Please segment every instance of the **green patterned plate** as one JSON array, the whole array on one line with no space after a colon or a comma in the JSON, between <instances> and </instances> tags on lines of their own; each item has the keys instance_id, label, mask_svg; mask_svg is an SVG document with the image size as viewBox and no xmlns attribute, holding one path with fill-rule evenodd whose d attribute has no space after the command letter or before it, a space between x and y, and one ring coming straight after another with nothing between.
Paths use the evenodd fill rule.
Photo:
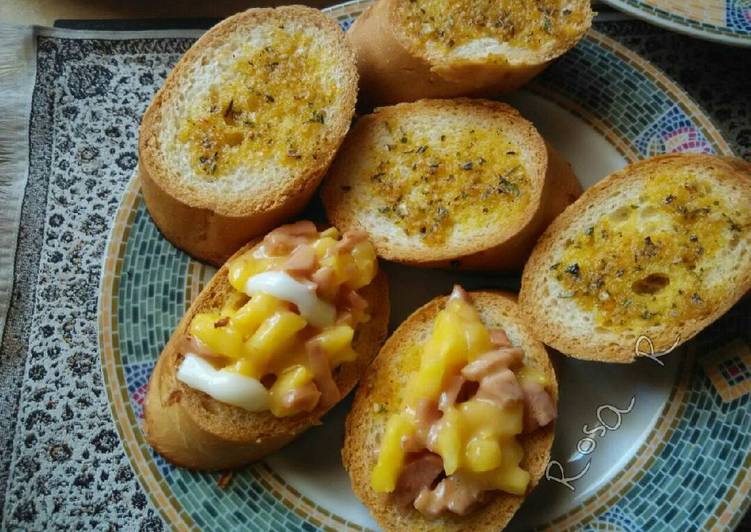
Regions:
<instances>
[{"instance_id":1,"label":"green patterned plate","mask_svg":"<svg viewBox=\"0 0 751 532\"><path fill-rule=\"evenodd\" d=\"M606 4L657 25L668 29L700 38L732 45L751 46L751 0L601 0Z\"/></svg>"},{"instance_id":2,"label":"green patterned plate","mask_svg":"<svg viewBox=\"0 0 751 532\"><path fill-rule=\"evenodd\" d=\"M626 367L560 359L560 418L550 475L533 493L511 525L515 530L536 527L555 529L580 528L616 530L724 528L736 524L747 507L751 475L751 418L748 414L751 385L751 351L741 335L751 329L743 303L685 348L659 362L647 359ZM166 522L176 529L360 530L376 527L366 510L353 496L339 457L347 400L326 417L322 426L312 429L289 447L235 474L220 486L219 475L194 473L173 467L152 452L141 431L142 407L148 376L173 328L213 271L165 242L148 216L135 179L123 198L106 252L100 295L100 346L104 380L116 426L137 477ZM690 151L731 154L728 145L700 109L678 87L648 63L603 35L593 32L527 88L509 98L573 164L585 187L630 161L665 152ZM471 288L489 286L515 289L519 278L429 272L385 264L392 285L392 328L432 296L446 292L458 280ZM346 29L368 2L353 2L328 10Z\"/></svg>"}]
</instances>

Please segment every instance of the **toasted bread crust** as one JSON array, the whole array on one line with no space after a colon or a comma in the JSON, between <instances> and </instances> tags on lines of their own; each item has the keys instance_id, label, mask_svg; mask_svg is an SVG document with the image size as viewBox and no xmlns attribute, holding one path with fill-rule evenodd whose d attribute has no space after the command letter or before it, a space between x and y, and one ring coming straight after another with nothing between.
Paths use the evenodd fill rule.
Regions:
<instances>
[{"instance_id":1,"label":"toasted bread crust","mask_svg":"<svg viewBox=\"0 0 751 532\"><path fill-rule=\"evenodd\" d=\"M219 266L243 244L253 237L264 233L300 212L308 202L326 171L349 128L357 97L358 79L353 49L336 22L315 9L303 6L284 6L277 8L254 8L225 19L199 38L178 62L155 97L144 115L139 132L139 173L146 206L163 235L175 245L198 259ZM181 82L190 66L200 59L205 51L214 47L243 27L250 27L269 18L302 21L334 37L337 43L339 57L346 71L343 87L343 105L339 113L330 117L329 142L322 147L321 156L287 181L283 187L269 187L266 193L249 195L231 201L179 185L174 178L174 170L165 165L161 152L159 136L164 103L180 95Z\"/></svg>"},{"instance_id":2,"label":"toasted bread crust","mask_svg":"<svg viewBox=\"0 0 751 532\"><path fill-rule=\"evenodd\" d=\"M365 102L372 105L380 105L413 101L424 98L449 98L457 96L489 96L511 92L522 86L548 66L552 57L533 63L514 63L510 61L474 61L468 60L447 62L439 64L430 61L421 50L416 48L395 14L399 0L378 0L367 8L346 33L355 48L360 82ZM576 43L561 43L554 56L560 55ZM586 25L581 32L582 36L591 23L591 10Z\"/></svg>"},{"instance_id":3,"label":"toasted bread crust","mask_svg":"<svg viewBox=\"0 0 751 532\"><path fill-rule=\"evenodd\" d=\"M237 407L219 402L202 392L193 389L176 379L176 373L184 354L180 350L181 340L187 333L193 317L197 314L220 306L231 287L227 279L228 264L224 264L196 299L178 325L163 350L150 379L144 407L144 424L147 440L154 449L175 465L198 470L220 470L234 468L258 459L278 449L312 426L320 423L320 419L331 407L325 408L320 405L308 414L279 418L268 412L252 413ZM334 376L342 397L350 392L376 354L386 335L389 313L388 285L384 274L380 271L371 284L360 291L368 302L371 319L358 327L352 345L359 355L356 361L341 366ZM259 241L255 240L243 247L236 255L240 255Z\"/></svg>"},{"instance_id":4,"label":"toasted bread crust","mask_svg":"<svg viewBox=\"0 0 751 532\"><path fill-rule=\"evenodd\" d=\"M389 531L409 530L414 531L440 530L455 531L495 531L505 527L525 498L499 492L485 505L465 517L449 515L433 520L427 519L415 510L403 511L388 503L388 496L374 492L370 485L370 474L375 463L378 435L382 434L388 415L376 412L375 406L397 398L407 377L402 369L410 347L424 340L430 333L436 315L445 305L448 297L439 297L425 304L406 319L389 338L372 364L357 390L352 408L346 420L345 444L342 453L343 464L350 476L355 494L367 507L380 526ZM544 346L531 336L531 332L519 313L513 294L495 291L470 292L474 302L487 326L506 328L512 341L519 342L525 353L525 362L544 372L552 384L549 389L554 402L558 401L558 386L554 370ZM520 466L530 472L530 490L539 482L549 461L555 430L554 423L519 438L526 454Z\"/></svg>"},{"instance_id":5,"label":"toasted bread crust","mask_svg":"<svg viewBox=\"0 0 751 532\"><path fill-rule=\"evenodd\" d=\"M580 336L548 318L555 305L554 299L543 294L544 276L548 273L551 256L556 242L565 235L572 223L590 209L601 203L634 179L640 179L644 173L669 167L676 162L686 162L699 168L716 167L724 172L723 178L737 183L739 188L751 197L751 164L745 161L728 157L718 157L702 154L672 154L659 156L638 162L608 176L587 190L554 221L540 238L523 271L519 301L520 307L531 327L536 338L566 355L587 360L622 363L631 363L637 358L635 338L624 334L605 336L601 333L593 330L590 335ZM686 342L726 312L751 289L751 270L742 272L739 281L725 300L702 319L692 319L679 323L662 323L657 327L646 328L639 333L651 339L655 352L662 352ZM647 345L640 345L641 354L649 353Z\"/></svg>"},{"instance_id":6,"label":"toasted bread crust","mask_svg":"<svg viewBox=\"0 0 751 532\"><path fill-rule=\"evenodd\" d=\"M369 231L379 256L390 260L418 266L470 270L520 270L542 231L551 221L581 194L581 187L570 165L542 138L533 125L521 116L517 110L506 104L494 101L460 98L452 100L424 100L380 108L358 120L342 146L322 186L321 193L327 216L332 224L345 230L359 229ZM394 239L388 242L378 237L364 225L361 214L348 199L340 184L367 177L353 174L351 167L354 161L367 155L371 147L370 133L381 122L396 120L407 114L414 116L424 112L452 113L459 112L497 121L522 141L524 150L529 151L532 164L526 169L531 183L531 199L524 215L515 228L500 230L489 238L485 236L468 237L460 244L416 248L405 241ZM384 217L382 223L389 226L393 223Z\"/></svg>"}]
</instances>

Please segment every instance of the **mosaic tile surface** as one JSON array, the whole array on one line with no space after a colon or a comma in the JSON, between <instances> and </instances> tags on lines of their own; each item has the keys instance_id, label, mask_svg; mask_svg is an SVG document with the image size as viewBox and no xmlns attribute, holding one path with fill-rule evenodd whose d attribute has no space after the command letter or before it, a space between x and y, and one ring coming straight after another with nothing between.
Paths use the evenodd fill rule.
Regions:
<instances>
[{"instance_id":1,"label":"mosaic tile surface","mask_svg":"<svg viewBox=\"0 0 751 532\"><path fill-rule=\"evenodd\" d=\"M602 0L606 3L655 24L696 36L725 43L744 46L751 46L751 2L747 0Z\"/></svg>"},{"instance_id":2,"label":"mosaic tile surface","mask_svg":"<svg viewBox=\"0 0 751 532\"><path fill-rule=\"evenodd\" d=\"M284 530L359 528L307 500L261 463L234 477L231 485L218 496L217 476L187 472L167 465L148 448L138 427L140 408L153 354L165 341L184 310L189 281L190 260L163 240L147 215L134 183L130 185L107 254L121 267L103 287L101 304L110 308L113 321L104 324L103 365L113 399L113 411L135 469L166 520L178 526L220 530L238 526ZM641 473L615 479L573 513L550 524L553 529L583 526L593 530L638 530L659 525L663 529L683 530L722 517L719 504L730 500L728 477L747 477L747 467L742 463L748 452L751 427L746 426L737 440L728 439L727 427L737 426L746 409L722 410L717 389L692 358L682 372L683 378L674 391L675 406L664 417L644 446L650 456L637 456L629 469ZM730 152L727 144L689 98L648 64L595 32L544 73L531 89L549 97L595 126L630 160L672 151ZM679 511L669 495L677 485L692 485L686 511ZM351 4L334 11L345 28L366 2ZM739 514L740 503L735 503L732 519ZM651 452L656 440L661 441L653 457ZM646 460L649 467L640 469L641 460ZM117 396L122 397L121 407L117 407Z\"/></svg>"}]
</instances>

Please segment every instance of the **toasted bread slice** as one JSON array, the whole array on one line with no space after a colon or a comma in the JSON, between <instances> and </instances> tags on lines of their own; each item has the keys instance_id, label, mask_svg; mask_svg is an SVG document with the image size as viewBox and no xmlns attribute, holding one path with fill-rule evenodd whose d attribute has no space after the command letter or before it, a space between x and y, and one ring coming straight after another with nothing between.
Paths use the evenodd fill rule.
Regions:
<instances>
[{"instance_id":1,"label":"toasted bread slice","mask_svg":"<svg viewBox=\"0 0 751 532\"><path fill-rule=\"evenodd\" d=\"M367 230L380 256L395 261L424 266L472 269L520 269L543 228L582 192L571 168L543 139L531 123L507 104L486 100L457 99L453 100L425 100L381 108L359 120L343 144L322 187L322 196L328 218L340 228Z\"/></svg>"},{"instance_id":2,"label":"toasted bread slice","mask_svg":"<svg viewBox=\"0 0 751 532\"><path fill-rule=\"evenodd\" d=\"M357 75L353 51L337 24L318 10L301 6L288 6L275 9L251 9L228 18L204 34L179 61L143 116L139 141L139 173L146 206L165 238L195 257L218 266L248 240L271 229L301 210L312 196L349 127L354 110L357 90Z\"/></svg>"},{"instance_id":3,"label":"toasted bread slice","mask_svg":"<svg viewBox=\"0 0 751 532\"><path fill-rule=\"evenodd\" d=\"M413 371L419 366L419 351L411 348L429 339L436 316L449 298L439 297L422 306L405 320L386 342L357 389L352 409L347 418L344 448L342 452L343 463L350 476L355 494L367 507L380 526L389 531L465 530L496 531L506 526L525 498L498 491L486 504L466 516L447 515L436 519L427 519L414 509L404 511L391 504L388 495L375 493L370 484L370 476L377 459L377 450L388 419L388 413L399 408L401 392ZM556 404L558 399L558 385L553 367L543 344L533 338L530 330L520 314L513 294L494 291L470 292L474 303L487 327L504 329L511 343L522 348L525 353L524 363L543 372L550 382L548 390ZM524 458L519 465L530 473L530 490L537 484L544 472L550 457L555 428L553 423L531 433L520 435L519 440L524 450Z\"/></svg>"},{"instance_id":4,"label":"toasted bread slice","mask_svg":"<svg viewBox=\"0 0 751 532\"><path fill-rule=\"evenodd\" d=\"M435 0L416 2L408 0L378 0L359 17L348 31L348 36L356 51L362 89L368 102L375 104L388 104L425 98L444 98L465 95L481 96L510 92L520 87L545 68L549 62L574 46L590 26L593 14L588 0L539 0L532 2L490 2Z\"/></svg>"},{"instance_id":5,"label":"toasted bread slice","mask_svg":"<svg viewBox=\"0 0 751 532\"><path fill-rule=\"evenodd\" d=\"M310 427L320 423L320 419L331 407L318 406L309 413L279 419L267 411L255 413L217 401L208 395L187 386L175 377L184 355L181 351L182 339L188 332L191 321L196 314L221 307L232 288L227 278L229 260L215 275L193 303L175 330L162 352L150 379L144 407L144 425L148 442L157 452L176 465L196 470L221 470L237 467L261 458L285 445ZM388 284L385 276L381 271L370 284L359 291L368 302L371 319L357 328L351 345L359 356L355 361L343 364L333 375L342 397L350 392L377 353L386 335L389 313ZM235 254L240 255L258 242L254 240Z\"/></svg>"},{"instance_id":6,"label":"toasted bread slice","mask_svg":"<svg viewBox=\"0 0 751 532\"><path fill-rule=\"evenodd\" d=\"M540 239L524 269L519 302L537 338L564 353L577 358L613 362L632 362L639 353L653 356L647 337L658 354L690 339L724 313L751 288L751 164L745 162L699 154L658 156L631 165L597 183L559 216Z\"/></svg>"}]
</instances>

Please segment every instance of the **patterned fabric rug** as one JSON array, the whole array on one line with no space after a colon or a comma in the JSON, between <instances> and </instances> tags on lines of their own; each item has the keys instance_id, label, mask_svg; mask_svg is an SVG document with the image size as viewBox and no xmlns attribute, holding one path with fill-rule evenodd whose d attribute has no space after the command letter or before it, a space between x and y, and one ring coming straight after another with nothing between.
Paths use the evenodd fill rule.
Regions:
<instances>
[{"instance_id":1,"label":"patterned fabric rug","mask_svg":"<svg viewBox=\"0 0 751 532\"><path fill-rule=\"evenodd\" d=\"M112 422L103 385L97 349L97 300L102 257L115 211L137 161L137 128L143 111L173 65L196 37L196 32L97 33L39 29L28 37L33 45L28 65L37 75L26 96L30 98L28 179L23 197L15 258L15 278L0 348L0 449L0 505L3 509L2 529L121 529L162 530L163 523L134 478ZM687 90L721 128L737 154L751 161L751 76L742 68L748 68L748 51L697 41L635 22L597 22L596 27L654 62Z\"/></svg>"}]
</instances>

